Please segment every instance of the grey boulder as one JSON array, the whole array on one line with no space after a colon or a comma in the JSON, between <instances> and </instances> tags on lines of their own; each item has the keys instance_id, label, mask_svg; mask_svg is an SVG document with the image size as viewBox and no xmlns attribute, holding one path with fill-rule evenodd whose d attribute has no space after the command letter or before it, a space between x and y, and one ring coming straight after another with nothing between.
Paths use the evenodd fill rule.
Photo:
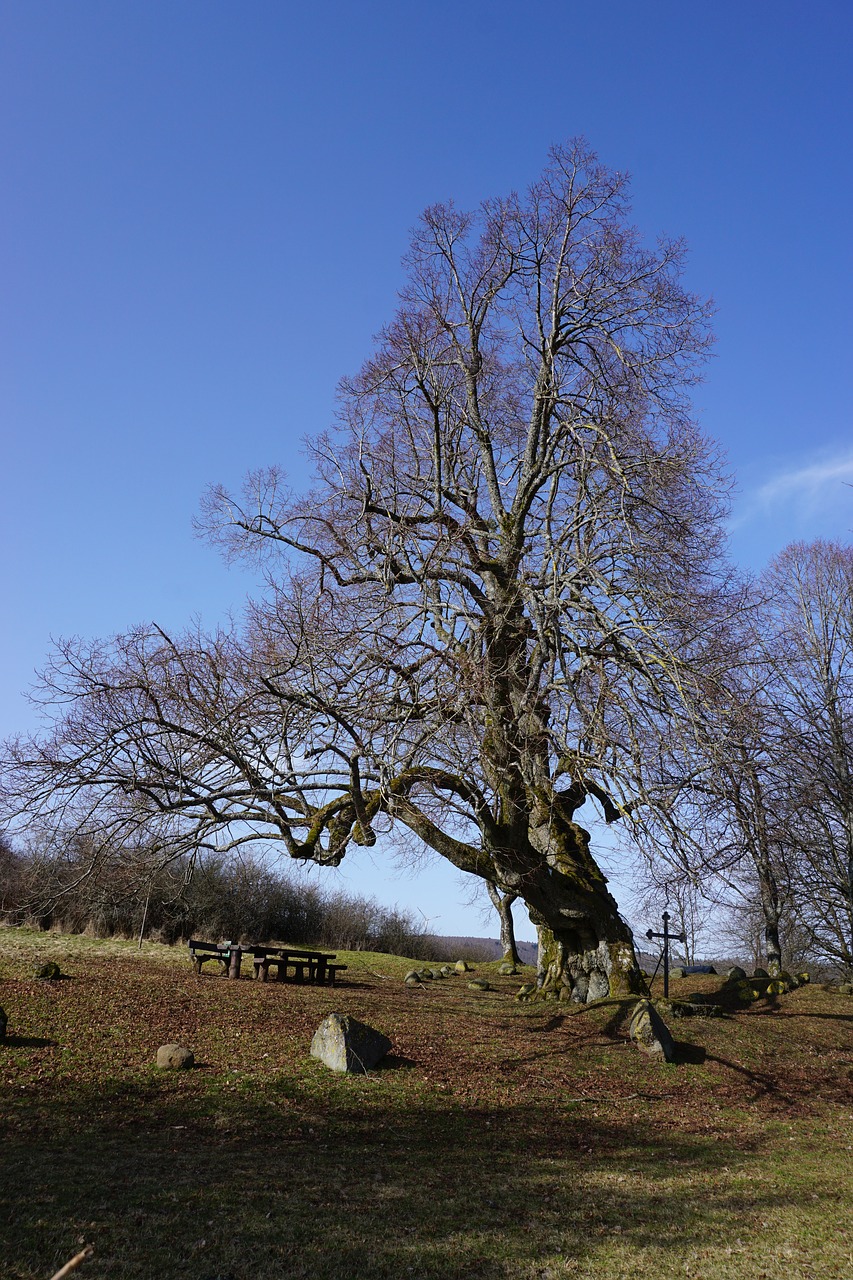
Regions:
<instances>
[{"instance_id":1,"label":"grey boulder","mask_svg":"<svg viewBox=\"0 0 853 1280\"><path fill-rule=\"evenodd\" d=\"M168 1044L158 1048L156 1060L157 1067L162 1069L179 1070L190 1069L194 1064L194 1056L191 1050L185 1046L178 1044Z\"/></svg>"},{"instance_id":2,"label":"grey boulder","mask_svg":"<svg viewBox=\"0 0 853 1280\"><path fill-rule=\"evenodd\" d=\"M335 1072L364 1074L376 1066L392 1047L391 1042L385 1035L347 1015L332 1012L322 1022L313 1036L310 1049L311 1056L316 1057Z\"/></svg>"},{"instance_id":3,"label":"grey boulder","mask_svg":"<svg viewBox=\"0 0 853 1280\"><path fill-rule=\"evenodd\" d=\"M630 1024L630 1038L646 1053L669 1063L675 1061L675 1049L671 1034L660 1015L649 1000L643 1000L638 1003L633 1012Z\"/></svg>"}]
</instances>

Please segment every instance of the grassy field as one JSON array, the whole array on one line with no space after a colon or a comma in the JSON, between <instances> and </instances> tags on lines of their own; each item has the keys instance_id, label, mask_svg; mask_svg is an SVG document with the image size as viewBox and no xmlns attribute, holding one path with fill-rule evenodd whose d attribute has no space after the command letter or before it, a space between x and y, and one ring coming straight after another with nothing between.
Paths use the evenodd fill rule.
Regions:
<instances>
[{"instance_id":1,"label":"grassy field","mask_svg":"<svg viewBox=\"0 0 853 1280\"><path fill-rule=\"evenodd\" d=\"M615 1279L651 1275L735 1280L853 1278L853 999L807 987L723 1019L673 1022L680 1044L678 1065L654 1064L626 1041L623 1007L605 1002L587 1009L515 1002L519 979L499 976L494 965L476 966L496 990L471 991L463 975L409 989L401 982L409 962L386 954L345 954L347 984L329 989L194 976L184 950L1 929L0 1002L9 1017L8 1038L0 1047L2 1146L0 1150L0 1242L3 1275L13 1280L45 1280L86 1242L96 1253L75 1274L83 1280L296 1280L453 1280L458 1277ZM388 1034L394 1050L380 1070L363 1078L336 1076L307 1055L312 1031L330 1010L351 1013ZM157 1072L156 1047L172 1040L190 1045L198 1063L190 1073ZM67 977L55 983L33 980L36 961L57 959ZM714 988L715 978L674 981L674 992Z\"/></svg>"}]
</instances>

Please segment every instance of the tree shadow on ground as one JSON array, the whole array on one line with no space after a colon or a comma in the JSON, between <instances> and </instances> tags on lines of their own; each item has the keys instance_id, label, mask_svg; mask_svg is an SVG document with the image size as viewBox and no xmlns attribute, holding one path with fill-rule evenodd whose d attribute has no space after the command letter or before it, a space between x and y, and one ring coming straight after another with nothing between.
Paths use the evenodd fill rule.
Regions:
<instances>
[{"instance_id":1,"label":"tree shadow on ground","mask_svg":"<svg viewBox=\"0 0 853 1280\"><path fill-rule=\"evenodd\" d=\"M789 1097L779 1086L779 1082L767 1073L756 1071L717 1054L707 1053L705 1057L705 1061L717 1063L748 1081L754 1088L753 1097L768 1096L777 1097L782 1100L790 1101Z\"/></svg>"},{"instance_id":2,"label":"tree shadow on ground","mask_svg":"<svg viewBox=\"0 0 853 1280\"><path fill-rule=\"evenodd\" d=\"M794 1012L787 1009L781 1009L786 1018L804 1020L819 1020L849 1022L853 1022L853 1013L847 1014L838 1014L811 1012ZM776 1012L776 1010L758 1008L750 1011L754 1014L760 1015L764 1013Z\"/></svg>"},{"instance_id":3,"label":"tree shadow on ground","mask_svg":"<svg viewBox=\"0 0 853 1280\"><path fill-rule=\"evenodd\" d=\"M40 1104L40 1121L5 1133L3 1207L8 1211L15 1261L14 1280L44 1276L79 1233L96 1244L97 1254L86 1269L87 1280L129 1280L232 1273L237 1280L333 1280L356 1273L364 1280L538 1277L542 1258L557 1256L588 1265L615 1234L637 1268L668 1272L668 1255L680 1256L686 1245L713 1249L727 1231L744 1193L732 1183L703 1182L702 1197L680 1201L676 1217L666 1181L674 1169L710 1173L722 1164L752 1177L751 1212L776 1217L795 1205L798 1192L760 1181L761 1155L747 1144L601 1118L592 1110L529 1104L465 1108L452 1101L402 1106L393 1078L410 1064L399 1058L387 1075L341 1080L331 1102L274 1079L209 1100L185 1093L180 1077L118 1083L111 1098L102 1089Z\"/></svg>"},{"instance_id":4,"label":"tree shadow on ground","mask_svg":"<svg viewBox=\"0 0 853 1280\"><path fill-rule=\"evenodd\" d=\"M56 1040L36 1037L31 1037L12 1035L7 1035L1 1043L0 1041L0 1047L17 1048L43 1048L54 1047L58 1044Z\"/></svg>"}]
</instances>

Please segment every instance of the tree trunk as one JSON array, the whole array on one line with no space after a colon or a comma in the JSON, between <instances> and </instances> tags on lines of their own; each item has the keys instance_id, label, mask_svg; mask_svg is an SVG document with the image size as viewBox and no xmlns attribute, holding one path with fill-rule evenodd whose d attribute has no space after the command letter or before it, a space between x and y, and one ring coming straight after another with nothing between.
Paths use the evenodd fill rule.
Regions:
<instances>
[{"instance_id":1,"label":"tree trunk","mask_svg":"<svg viewBox=\"0 0 853 1280\"><path fill-rule=\"evenodd\" d=\"M764 946L767 969L771 975L778 975L782 968L782 956L780 940L780 904L778 887L769 857L763 855L756 859L761 907L764 924Z\"/></svg>"},{"instance_id":2,"label":"tree trunk","mask_svg":"<svg viewBox=\"0 0 853 1280\"><path fill-rule=\"evenodd\" d=\"M500 918L500 940L504 960L517 966L521 963L517 948L512 911L512 906L518 895L514 893L508 893L502 896L497 887L491 882L487 881L487 890L490 898Z\"/></svg>"},{"instance_id":3,"label":"tree trunk","mask_svg":"<svg viewBox=\"0 0 853 1280\"><path fill-rule=\"evenodd\" d=\"M605 997L628 998L645 994L645 984L635 956L632 932L619 914L616 902L607 889L606 880L589 852L589 833L551 808L546 823L528 828L530 846L537 856L521 875L510 872L499 877L502 889L522 895L539 936L539 969L537 981L538 997L587 1003ZM499 864L501 855L495 854L495 863Z\"/></svg>"}]
</instances>

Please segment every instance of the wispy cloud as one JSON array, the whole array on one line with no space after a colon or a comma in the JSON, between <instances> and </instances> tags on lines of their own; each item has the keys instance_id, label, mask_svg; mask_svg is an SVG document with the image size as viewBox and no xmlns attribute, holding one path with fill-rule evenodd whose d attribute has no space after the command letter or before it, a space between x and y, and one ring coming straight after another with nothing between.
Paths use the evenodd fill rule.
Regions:
<instances>
[{"instance_id":1,"label":"wispy cloud","mask_svg":"<svg viewBox=\"0 0 853 1280\"><path fill-rule=\"evenodd\" d=\"M731 528L736 528L758 517L776 516L785 510L794 523L809 522L844 501L853 516L853 492L844 486L853 485L853 448L842 453L812 461L802 466L776 474L760 484L746 490L735 512Z\"/></svg>"}]
</instances>

